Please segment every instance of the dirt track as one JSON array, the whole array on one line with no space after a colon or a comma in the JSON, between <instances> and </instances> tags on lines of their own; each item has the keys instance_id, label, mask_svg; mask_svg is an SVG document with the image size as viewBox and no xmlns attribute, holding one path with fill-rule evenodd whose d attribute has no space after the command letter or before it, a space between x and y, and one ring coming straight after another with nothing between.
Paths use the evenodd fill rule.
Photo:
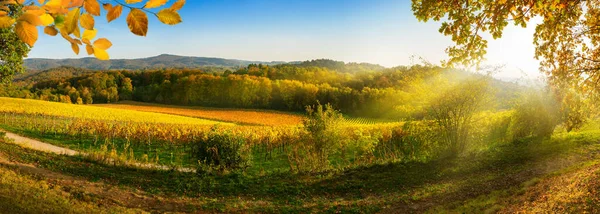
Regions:
<instances>
[{"instance_id":1,"label":"dirt track","mask_svg":"<svg viewBox=\"0 0 600 214\"><path fill-rule=\"evenodd\" d=\"M25 147L35 150L44 152L70 156L81 155L87 155L87 154L73 150L57 146L37 140L21 136L14 133L8 132L4 130L0 130L0 132L6 132L6 138L13 141L9 141L9 142ZM168 166L146 163L138 163L135 162L127 164L136 167L150 169L171 170L172 168ZM176 171L187 172L194 172L197 170L190 168L177 168ZM114 160L108 158L107 162L113 162Z\"/></svg>"}]
</instances>

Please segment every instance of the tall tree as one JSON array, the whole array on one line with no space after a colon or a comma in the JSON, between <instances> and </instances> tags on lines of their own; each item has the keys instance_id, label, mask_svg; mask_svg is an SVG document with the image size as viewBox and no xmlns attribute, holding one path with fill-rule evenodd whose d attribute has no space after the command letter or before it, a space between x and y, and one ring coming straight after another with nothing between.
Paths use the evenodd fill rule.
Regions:
<instances>
[{"instance_id":1,"label":"tall tree","mask_svg":"<svg viewBox=\"0 0 600 214\"><path fill-rule=\"evenodd\" d=\"M440 1L436 0L412 0L412 9L416 17L421 21L438 21L443 20L439 32L452 38L455 45L445 49L450 59L444 63L450 66L458 64L472 65L477 64L483 59L486 52L487 42L481 35L488 32L495 39L502 37L502 32L509 23L519 26L524 27L535 17L541 17L542 23L538 24L534 34L535 58L540 60L540 70L548 75L551 82L559 86L574 86L585 92L596 92L600 90L600 0L459 0Z\"/></svg>"}]
</instances>

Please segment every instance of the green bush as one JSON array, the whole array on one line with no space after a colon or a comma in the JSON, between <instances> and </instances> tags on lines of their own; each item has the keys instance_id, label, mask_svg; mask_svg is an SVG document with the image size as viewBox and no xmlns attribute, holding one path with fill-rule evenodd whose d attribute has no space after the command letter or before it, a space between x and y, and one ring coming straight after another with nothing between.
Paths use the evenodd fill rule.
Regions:
<instances>
[{"instance_id":1,"label":"green bush","mask_svg":"<svg viewBox=\"0 0 600 214\"><path fill-rule=\"evenodd\" d=\"M489 101L488 93L489 87L486 79L471 79L455 85L440 93L437 98L432 100L429 109L429 116L438 124L441 141L447 145L452 155L458 155L462 153L466 150L470 140L471 130L473 127L473 118L476 112L480 111L483 106Z\"/></svg>"},{"instance_id":2,"label":"green bush","mask_svg":"<svg viewBox=\"0 0 600 214\"><path fill-rule=\"evenodd\" d=\"M537 140L551 137L555 128L559 123L559 109L557 104L551 94L540 91L535 91L525 95L515 107L511 121L510 129L509 129L512 142L517 143L533 140Z\"/></svg>"},{"instance_id":3,"label":"green bush","mask_svg":"<svg viewBox=\"0 0 600 214\"><path fill-rule=\"evenodd\" d=\"M198 173L210 173L215 172L220 174L228 171L243 170L250 166L251 166L251 153L249 147L246 145L245 140L242 136L236 135L228 131L218 131L216 127L212 127L214 128L201 139L193 144L193 156L197 159L199 164Z\"/></svg>"},{"instance_id":4,"label":"green bush","mask_svg":"<svg viewBox=\"0 0 600 214\"><path fill-rule=\"evenodd\" d=\"M330 156L345 146L346 138L339 126L343 120L342 114L333 109L330 104L324 105L319 104L315 106L306 106L307 116L303 123L305 131L302 135L299 143L294 143L288 153L288 157L292 171L311 172L317 172L330 168Z\"/></svg>"},{"instance_id":5,"label":"green bush","mask_svg":"<svg viewBox=\"0 0 600 214\"><path fill-rule=\"evenodd\" d=\"M375 146L375 155L381 159L390 161L421 161L430 158L438 153L441 145L439 142L440 135L435 128L436 123L432 121L408 121L400 127L395 128L387 138L385 137Z\"/></svg>"}]
</instances>

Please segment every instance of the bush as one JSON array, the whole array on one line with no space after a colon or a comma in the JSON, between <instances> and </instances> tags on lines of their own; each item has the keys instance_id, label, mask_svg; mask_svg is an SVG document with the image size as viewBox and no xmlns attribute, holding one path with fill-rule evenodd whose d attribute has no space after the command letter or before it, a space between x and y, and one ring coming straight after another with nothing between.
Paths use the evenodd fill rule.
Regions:
<instances>
[{"instance_id":1,"label":"bush","mask_svg":"<svg viewBox=\"0 0 600 214\"><path fill-rule=\"evenodd\" d=\"M458 155L465 151L468 143L473 121L473 115L487 102L488 86L486 79L482 80L475 79L466 81L454 86L443 92L430 104L429 113L431 117L438 125L442 140L449 148L452 155Z\"/></svg>"},{"instance_id":2,"label":"bush","mask_svg":"<svg viewBox=\"0 0 600 214\"><path fill-rule=\"evenodd\" d=\"M335 152L342 148L346 141L343 133L339 126L343 120L342 114L333 109L330 104L324 105L319 104L315 106L306 106L307 117L303 122L305 132L300 140L301 142L292 144L292 148L288 152L288 157L292 171L315 172L321 171L330 168L330 156Z\"/></svg>"},{"instance_id":3,"label":"bush","mask_svg":"<svg viewBox=\"0 0 600 214\"><path fill-rule=\"evenodd\" d=\"M396 128L393 130L389 139L384 139L376 146L375 150L376 156L377 156L385 160L400 161L404 161L425 160L433 156L435 152L439 151L439 135L435 129L435 123L430 121L408 121L400 127Z\"/></svg>"},{"instance_id":4,"label":"bush","mask_svg":"<svg viewBox=\"0 0 600 214\"><path fill-rule=\"evenodd\" d=\"M251 153L249 147L245 145L245 140L242 136L236 135L228 131L219 132L215 126L209 133L199 141L194 143L193 152L193 156L197 159L199 164L198 173L209 173L216 172L221 174L227 171L243 170L251 165Z\"/></svg>"},{"instance_id":5,"label":"bush","mask_svg":"<svg viewBox=\"0 0 600 214\"><path fill-rule=\"evenodd\" d=\"M510 130L511 142L518 143L534 139L538 139L550 138L553 133L555 128L559 123L559 107L550 93L538 92L537 91L526 94L515 107L511 121Z\"/></svg>"}]
</instances>

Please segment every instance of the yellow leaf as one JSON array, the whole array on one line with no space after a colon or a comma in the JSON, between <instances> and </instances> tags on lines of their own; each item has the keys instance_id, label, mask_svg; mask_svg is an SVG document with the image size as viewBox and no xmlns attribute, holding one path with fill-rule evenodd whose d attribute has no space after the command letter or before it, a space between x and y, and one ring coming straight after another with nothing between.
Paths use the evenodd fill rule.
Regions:
<instances>
[{"instance_id":1,"label":"yellow leaf","mask_svg":"<svg viewBox=\"0 0 600 214\"><path fill-rule=\"evenodd\" d=\"M97 16L101 15L100 14L100 6L97 0L85 0L84 5L85 10L92 15Z\"/></svg>"},{"instance_id":2,"label":"yellow leaf","mask_svg":"<svg viewBox=\"0 0 600 214\"><path fill-rule=\"evenodd\" d=\"M6 16L4 17L0 17L0 28L7 28L11 26L15 23L15 20L10 17Z\"/></svg>"},{"instance_id":3,"label":"yellow leaf","mask_svg":"<svg viewBox=\"0 0 600 214\"><path fill-rule=\"evenodd\" d=\"M15 27L15 32L17 35L21 40L22 41L30 46L34 45L38 38L38 33L37 28L33 25L26 21L18 21Z\"/></svg>"},{"instance_id":4,"label":"yellow leaf","mask_svg":"<svg viewBox=\"0 0 600 214\"><path fill-rule=\"evenodd\" d=\"M45 13L39 17L43 26L47 26L52 24L53 22L54 24L54 18L50 15Z\"/></svg>"},{"instance_id":5,"label":"yellow leaf","mask_svg":"<svg viewBox=\"0 0 600 214\"><path fill-rule=\"evenodd\" d=\"M109 60L109 56L107 52L104 50L99 48L93 47L93 51L96 58L100 60Z\"/></svg>"},{"instance_id":6,"label":"yellow leaf","mask_svg":"<svg viewBox=\"0 0 600 214\"><path fill-rule=\"evenodd\" d=\"M142 11L138 9L132 9L129 14L127 18L127 23L130 30L133 34L140 36L146 36L148 29L148 19L146 14Z\"/></svg>"},{"instance_id":7,"label":"yellow leaf","mask_svg":"<svg viewBox=\"0 0 600 214\"><path fill-rule=\"evenodd\" d=\"M65 19L65 25L66 33L69 34L73 33L77 27L80 14L80 8L76 8L68 12L67 16Z\"/></svg>"},{"instance_id":8,"label":"yellow leaf","mask_svg":"<svg viewBox=\"0 0 600 214\"><path fill-rule=\"evenodd\" d=\"M48 1L45 5L46 6L56 7L60 7L64 5L62 5L62 0L52 0Z\"/></svg>"},{"instance_id":9,"label":"yellow leaf","mask_svg":"<svg viewBox=\"0 0 600 214\"><path fill-rule=\"evenodd\" d=\"M92 46L88 44L87 46L86 44L86 50L88 55L90 55L94 54L94 50Z\"/></svg>"},{"instance_id":10,"label":"yellow leaf","mask_svg":"<svg viewBox=\"0 0 600 214\"><path fill-rule=\"evenodd\" d=\"M124 1L128 4L133 4L141 2L143 0L126 0Z\"/></svg>"},{"instance_id":11,"label":"yellow leaf","mask_svg":"<svg viewBox=\"0 0 600 214\"><path fill-rule=\"evenodd\" d=\"M73 30L73 34L76 38L80 38L81 36L81 34L79 26L77 25L75 28L74 32Z\"/></svg>"},{"instance_id":12,"label":"yellow leaf","mask_svg":"<svg viewBox=\"0 0 600 214\"><path fill-rule=\"evenodd\" d=\"M85 29L82 38L83 39L91 40L95 38L97 34L97 30L95 29L91 30Z\"/></svg>"},{"instance_id":13,"label":"yellow leaf","mask_svg":"<svg viewBox=\"0 0 600 214\"><path fill-rule=\"evenodd\" d=\"M25 21L32 25L37 26L43 25L43 24L39 16L29 12L25 12L27 13L23 13L19 18L18 21Z\"/></svg>"},{"instance_id":14,"label":"yellow leaf","mask_svg":"<svg viewBox=\"0 0 600 214\"><path fill-rule=\"evenodd\" d=\"M105 10L108 11L112 8L114 7L112 5L108 3L105 3L102 5Z\"/></svg>"},{"instance_id":15,"label":"yellow leaf","mask_svg":"<svg viewBox=\"0 0 600 214\"><path fill-rule=\"evenodd\" d=\"M144 7L145 8L151 9L152 8L156 8L164 5L165 3L166 5L167 0L149 0Z\"/></svg>"},{"instance_id":16,"label":"yellow leaf","mask_svg":"<svg viewBox=\"0 0 600 214\"><path fill-rule=\"evenodd\" d=\"M178 1L174 3L171 7L171 9L175 10L175 11L179 10L185 5L186 1L187 0L178 0Z\"/></svg>"},{"instance_id":17,"label":"yellow leaf","mask_svg":"<svg viewBox=\"0 0 600 214\"><path fill-rule=\"evenodd\" d=\"M23 8L23 11L39 16L40 16L46 13L43 9L37 6L31 5Z\"/></svg>"},{"instance_id":18,"label":"yellow leaf","mask_svg":"<svg viewBox=\"0 0 600 214\"><path fill-rule=\"evenodd\" d=\"M44 33L45 33L51 36L55 36L59 33L58 32L55 27L51 26L48 26L44 28Z\"/></svg>"},{"instance_id":19,"label":"yellow leaf","mask_svg":"<svg viewBox=\"0 0 600 214\"><path fill-rule=\"evenodd\" d=\"M45 3L45 0L38 0L38 2L41 6L42 5Z\"/></svg>"},{"instance_id":20,"label":"yellow leaf","mask_svg":"<svg viewBox=\"0 0 600 214\"><path fill-rule=\"evenodd\" d=\"M67 0L70 1L70 4L68 4L68 8L79 7L83 6L84 2L84 0Z\"/></svg>"},{"instance_id":21,"label":"yellow leaf","mask_svg":"<svg viewBox=\"0 0 600 214\"><path fill-rule=\"evenodd\" d=\"M72 50L73 50L76 55L78 55L80 50L78 45L74 43L71 43Z\"/></svg>"},{"instance_id":22,"label":"yellow leaf","mask_svg":"<svg viewBox=\"0 0 600 214\"><path fill-rule=\"evenodd\" d=\"M120 5L116 5L118 6L112 7L108 10L107 17L107 21L110 22L120 17L121 16L123 7Z\"/></svg>"},{"instance_id":23,"label":"yellow leaf","mask_svg":"<svg viewBox=\"0 0 600 214\"><path fill-rule=\"evenodd\" d=\"M101 39L96 40L93 44L95 48L99 48L100 49L105 50L109 49L112 45L112 44L109 40L104 38L99 38Z\"/></svg>"},{"instance_id":24,"label":"yellow leaf","mask_svg":"<svg viewBox=\"0 0 600 214\"><path fill-rule=\"evenodd\" d=\"M80 25L84 28L90 30L94 29L95 22L94 17L89 14L85 13L80 18Z\"/></svg>"},{"instance_id":25,"label":"yellow leaf","mask_svg":"<svg viewBox=\"0 0 600 214\"><path fill-rule=\"evenodd\" d=\"M179 23L182 21L180 16L175 10L169 9L163 9L157 13L158 20L165 24L172 25L174 25Z\"/></svg>"}]
</instances>

